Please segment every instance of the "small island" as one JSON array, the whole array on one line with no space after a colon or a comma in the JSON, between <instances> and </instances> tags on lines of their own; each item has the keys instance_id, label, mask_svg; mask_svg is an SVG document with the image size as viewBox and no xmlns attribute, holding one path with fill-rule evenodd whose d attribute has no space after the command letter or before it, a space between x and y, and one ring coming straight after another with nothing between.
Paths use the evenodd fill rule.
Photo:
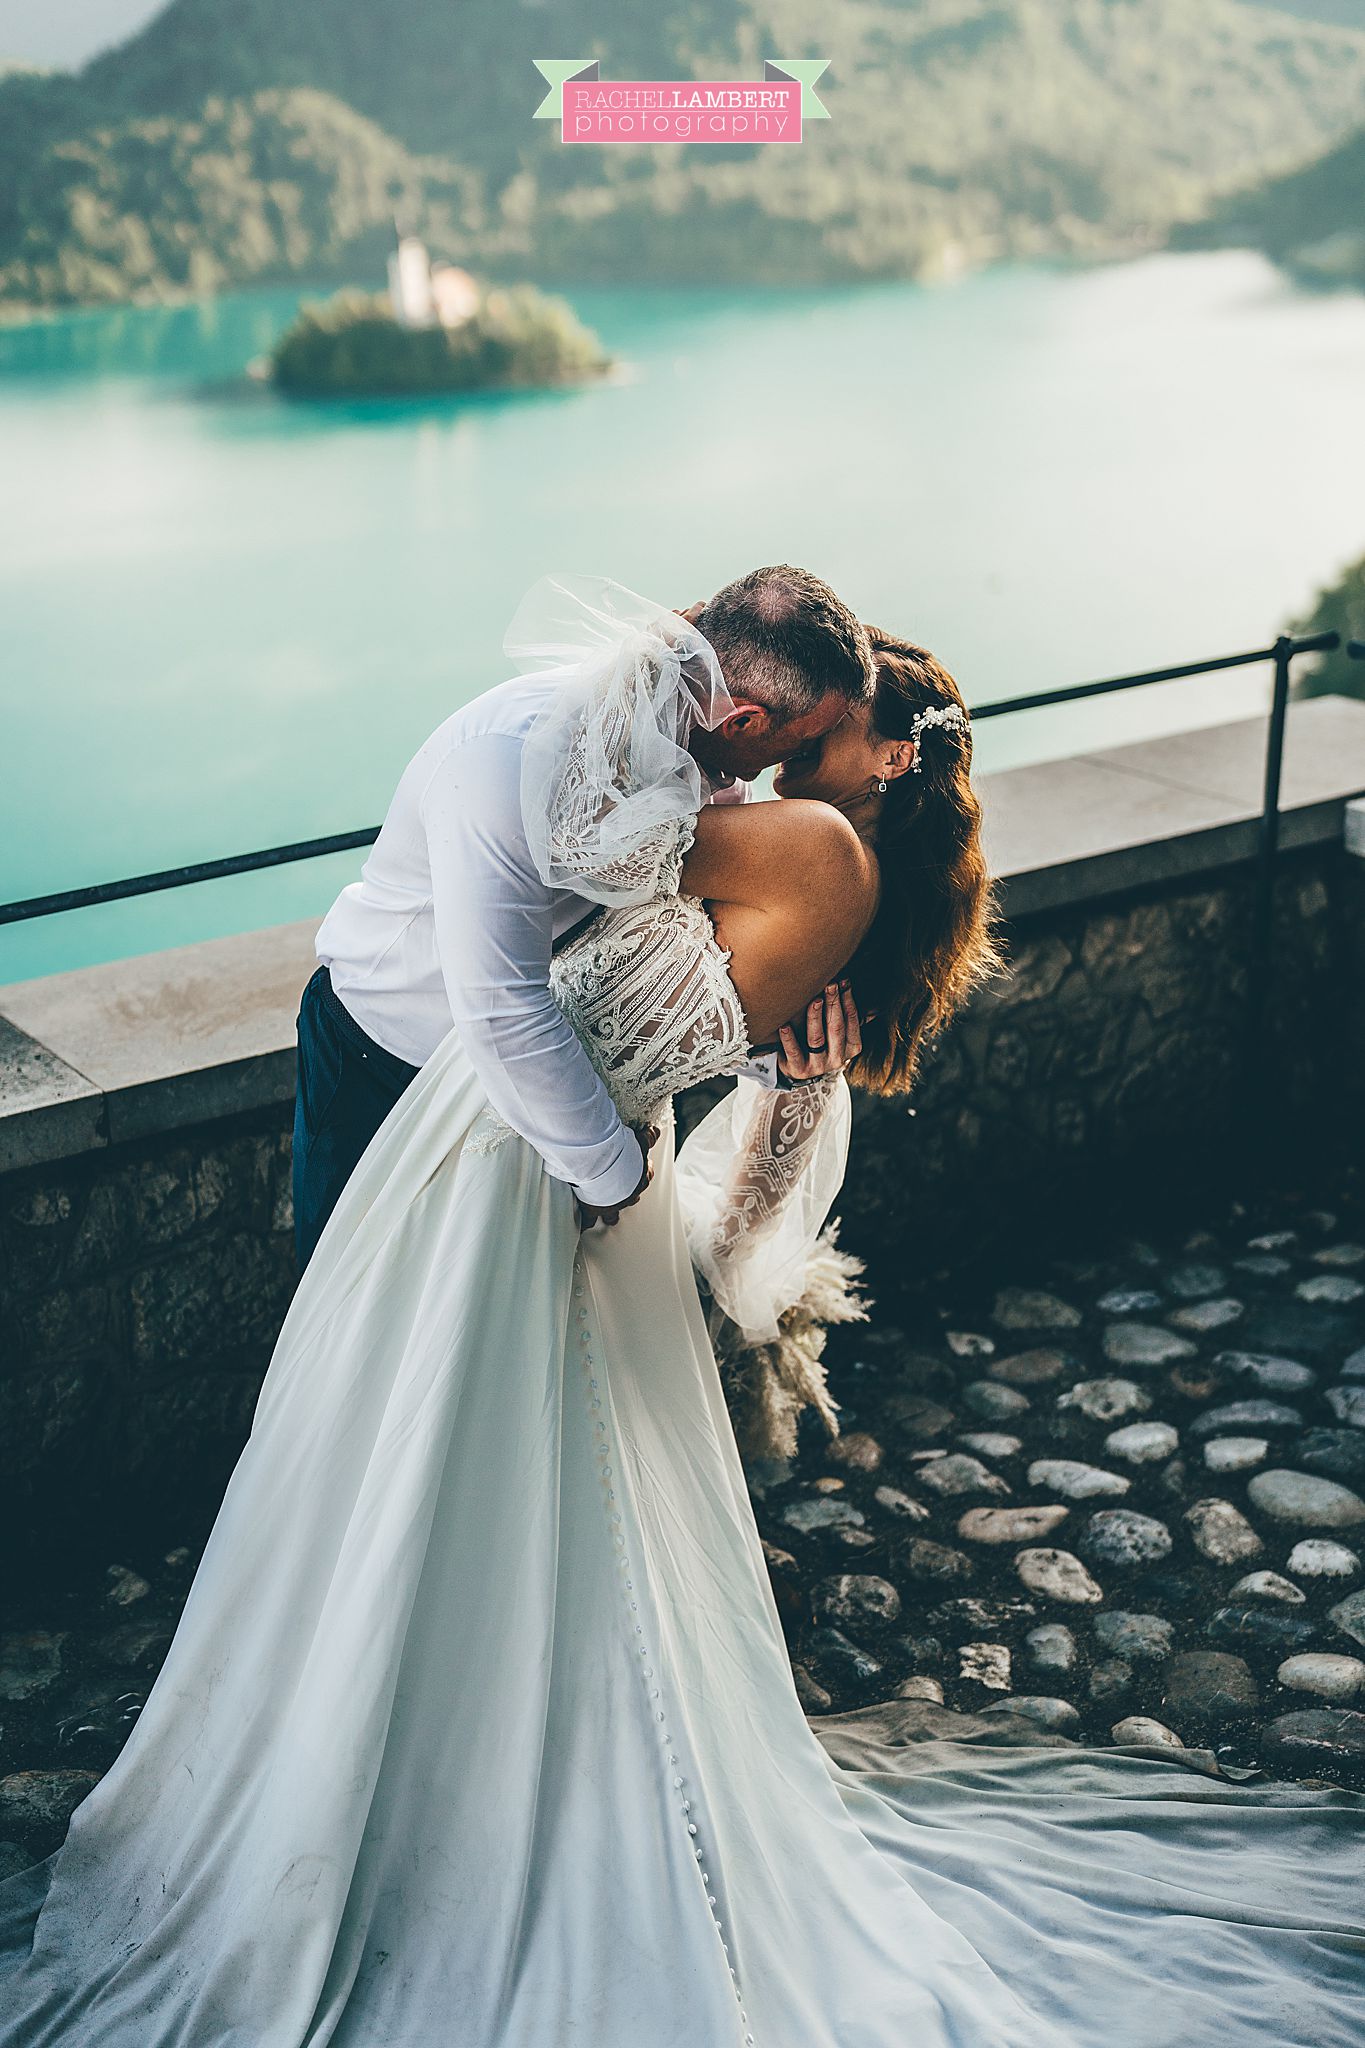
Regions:
<instances>
[{"instance_id":1,"label":"small island","mask_svg":"<svg viewBox=\"0 0 1365 2048\"><path fill-rule=\"evenodd\" d=\"M417 237L403 236L390 260L388 294L349 289L323 302L307 302L271 352L266 373L278 388L292 395L324 397L425 395L490 389L550 387L601 377L614 366L594 333L583 325L566 302L529 286L487 287L456 266L431 262Z\"/></svg>"}]
</instances>

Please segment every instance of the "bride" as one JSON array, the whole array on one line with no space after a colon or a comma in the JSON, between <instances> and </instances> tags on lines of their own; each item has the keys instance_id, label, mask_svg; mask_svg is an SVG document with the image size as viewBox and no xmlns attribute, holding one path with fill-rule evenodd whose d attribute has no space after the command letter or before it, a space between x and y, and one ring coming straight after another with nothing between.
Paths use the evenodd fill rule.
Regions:
<instances>
[{"instance_id":1,"label":"bride","mask_svg":"<svg viewBox=\"0 0 1365 2048\"><path fill-rule=\"evenodd\" d=\"M878 634L876 698L782 770L782 802L704 811L669 828L682 886L603 910L555 958L554 991L625 1119L655 1129L653 1185L614 1227L581 1231L572 1192L496 1114L452 1030L393 1108L341 1194L296 1294L173 1645L130 1739L52 1856L0 1887L0 2044L6 2048L1109 2048L1358 2048L1365 2031L1359 1852L1364 1801L1329 1789L1236 1787L1133 1753L898 1741L895 1709L808 1725L797 1698L693 1268L743 1341L772 1350L804 1280L844 1167L850 1071L876 1090L907 1086L918 1050L992 961L966 720L953 681L921 650ZM743 1079L675 1155L670 1097L760 1049L814 995L810 1052L783 1035L794 1086L774 1092ZM588 719L608 681L647 684L700 638L667 615L589 657ZM869 1015L860 1029L839 987L846 968ZM817 1385L773 1391L784 1421Z\"/></svg>"}]
</instances>

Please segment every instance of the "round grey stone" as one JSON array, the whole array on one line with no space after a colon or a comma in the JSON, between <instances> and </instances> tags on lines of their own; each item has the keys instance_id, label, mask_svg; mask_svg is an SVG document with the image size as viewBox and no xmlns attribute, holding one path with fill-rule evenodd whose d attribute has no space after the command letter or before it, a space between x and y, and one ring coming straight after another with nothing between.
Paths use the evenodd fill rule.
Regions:
<instances>
[{"instance_id":1,"label":"round grey stone","mask_svg":"<svg viewBox=\"0 0 1365 2048\"><path fill-rule=\"evenodd\" d=\"M1007 1494L1010 1490L1005 1481L974 1457L960 1453L952 1453L919 1466L917 1475L920 1483L929 1490L942 1496L954 1496L966 1493L981 1492L999 1495Z\"/></svg>"},{"instance_id":2,"label":"round grey stone","mask_svg":"<svg viewBox=\"0 0 1365 2048\"><path fill-rule=\"evenodd\" d=\"M1069 1500L1106 1496L1121 1496L1129 1491L1131 1482L1128 1478L1080 1461L1065 1459L1042 1459L1031 1464L1028 1471L1029 1486L1059 1493Z\"/></svg>"},{"instance_id":3,"label":"round grey stone","mask_svg":"<svg viewBox=\"0 0 1365 2048\"><path fill-rule=\"evenodd\" d=\"M797 1696L804 1711L808 1713L827 1713L833 1705L831 1694L816 1681L804 1665L797 1663L792 1665L792 1675Z\"/></svg>"},{"instance_id":4,"label":"round grey stone","mask_svg":"<svg viewBox=\"0 0 1365 2048\"><path fill-rule=\"evenodd\" d=\"M1077 1658L1077 1645L1072 1631L1063 1624L1050 1621L1030 1630L1026 1638L1026 1647L1030 1663L1039 1670L1069 1673L1075 1666Z\"/></svg>"},{"instance_id":5,"label":"round grey stone","mask_svg":"<svg viewBox=\"0 0 1365 2048\"><path fill-rule=\"evenodd\" d=\"M1365 1522L1365 1502L1349 1489L1330 1479L1318 1475L1277 1469L1253 1475L1248 1484L1248 1495L1254 1507L1277 1520L1314 1527L1347 1528Z\"/></svg>"},{"instance_id":6,"label":"round grey stone","mask_svg":"<svg viewBox=\"0 0 1365 2048\"><path fill-rule=\"evenodd\" d=\"M175 1631L163 1621L134 1621L115 1628L98 1639L94 1645L95 1653L102 1661L124 1669L148 1669L161 1664Z\"/></svg>"},{"instance_id":7,"label":"round grey stone","mask_svg":"<svg viewBox=\"0 0 1365 2048\"><path fill-rule=\"evenodd\" d=\"M994 1339L983 1333L950 1330L945 1332L945 1340L956 1357L977 1357L993 1355L996 1347Z\"/></svg>"},{"instance_id":8,"label":"round grey stone","mask_svg":"<svg viewBox=\"0 0 1365 2048\"><path fill-rule=\"evenodd\" d=\"M993 1690L1008 1691L1011 1681L1011 1661L1009 1648L1003 1644L977 1642L965 1644L959 1648L959 1675L964 1680L973 1681Z\"/></svg>"},{"instance_id":9,"label":"round grey stone","mask_svg":"<svg viewBox=\"0 0 1365 2048\"><path fill-rule=\"evenodd\" d=\"M824 1456L847 1469L865 1473L876 1471L884 1460L884 1449L876 1438L866 1431L854 1431L842 1435L825 1446Z\"/></svg>"},{"instance_id":10,"label":"round grey stone","mask_svg":"<svg viewBox=\"0 0 1365 2048\"><path fill-rule=\"evenodd\" d=\"M811 1533L838 1528L861 1527L865 1519L862 1513L849 1503L835 1497L821 1496L789 1503L782 1511L782 1519L790 1527L801 1533Z\"/></svg>"},{"instance_id":11,"label":"round grey stone","mask_svg":"<svg viewBox=\"0 0 1365 2048\"><path fill-rule=\"evenodd\" d=\"M1360 1557L1344 1545L1325 1538L1308 1538L1300 1540L1294 1547L1287 1561L1287 1570L1304 1577L1350 1578L1361 1569Z\"/></svg>"},{"instance_id":12,"label":"round grey stone","mask_svg":"<svg viewBox=\"0 0 1365 2048\"><path fill-rule=\"evenodd\" d=\"M1298 1410L1285 1403L1253 1398L1230 1402L1205 1411L1191 1426L1191 1434L1200 1439L1222 1435L1240 1435L1293 1430L1302 1427L1302 1416Z\"/></svg>"},{"instance_id":13,"label":"round grey stone","mask_svg":"<svg viewBox=\"0 0 1365 2048\"><path fill-rule=\"evenodd\" d=\"M1013 1714L1022 1717L1051 1732L1067 1733L1079 1727L1080 1715L1074 1705L1058 1697L1026 1695L1013 1695L1009 1699L994 1702L982 1710L984 1714L994 1716Z\"/></svg>"},{"instance_id":14,"label":"round grey stone","mask_svg":"<svg viewBox=\"0 0 1365 2048\"><path fill-rule=\"evenodd\" d=\"M1051 1293L1008 1286L997 1293L991 1319L1002 1327L1014 1330L1076 1328L1082 1321L1080 1311Z\"/></svg>"},{"instance_id":15,"label":"round grey stone","mask_svg":"<svg viewBox=\"0 0 1365 2048\"><path fill-rule=\"evenodd\" d=\"M884 1578L867 1574L846 1574L820 1580L812 1590L812 1607L822 1619L836 1623L885 1625L899 1617L901 1606L900 1595L894 1586Z\"/></svg>"},{"instance_id":16,"label":"round grey stone","mask_svg":"<svg viewBox=\"0 0 1365 2048\"><path fill-rule=\"evenodd\" d=\"M1294 1292L1303 1301L1345 1305L1355 1302L1365 1295L1365 1283L1344 1274L1325 1273L1300 1282Z\"/></svg>"},{"instance_id":17,"label":"round grey stone","mask_svg":"<svg viewBox=\"0 0 1365 2048\"><path fill-rule=\"evenodd\" d=\"M1188 1726L1204 1730L1248 1719L1256 1710L1259 1695L1250 1670L1243 1658L1221 1651L1186 1651L1173 1658L1166 1672L1163 1705L1178 1727Z\"/></svg>"},{"instance_id":18,"label":"round grey stone","mask_svg":"<svg viewBox=\"0 0 1365 2048\"><path fill-rule=\"evenodd\" d=\"M0 1826L22 1831L35 1828L54 1829L64 1825L102 1775L96 1770L82 1769L45 1770L35 1769L14 1773L0 1780Z\"/></svg>"},{"instance_id":19,"label":"round grey stone","mask_svg":"<svg viewBox=\"0 0 1365 2048\"><path fill-rule=\"evenodd\" d=\"M1321 1473L1356 1488L1365 1488L1365 1432L1346 1427L1324 1427L1308 1429L1292 1447L1295 1468Z\"/></svg>"},{"instance_id":20,"label":"round grey stone","mask_svg":"<svg viewBox=\"0 0 1365 2048\"><path fill-rule=\"evenodd\" d=\"M1080 1383L1058 1397L1056 1405L1061 1410L1075 1409L1094 1422L1111 1422L1120 1420L1127 1415L1146 1412L1151 1407L1151 1397L1130 1380L1106 1377Z\"/></svg>"},{"instance_id":21,"label":"round grey stone","mask_svg":"<svg viewBox=\"0 0 1365 2048\"><path fill-rule=\"evenodd\" d=\"M1109 1315L1123 1317L1151 1312L1161 1307L1162 1297L1151 1289L1132 1289L1116 1288L1099 1298L1097 1306L1101 1312Z\"/></svg>"},{"instance_id":22,"label":"round grey stone","mask_svg":"<svg viewBox=\"0 0 1365 2048\"><path fill-rule=\"evenodd\" d=\"M1289 1605L1303 1605L1307 1598L1302 1590L1286 1578L1272 1570L1262 1569L1251 1572L1236 1582L1230 1590L1231 1596L1270 1600Z\"/></svg>"},{"instance_id":23,"label":"round grey stone","mask_svg":"<svg viewBox=\"0 0 1365 2048\"><path fill-rule=\"evenodd\" d=\"M1014 1560L1016 1570L1022 1582L1030 1591L1068 1605L1097 1605L1103 1598L1103 1591L1078 1558L1068 1551L1043 1547L1022 1549Z\"/></svg>"},{"instance_id":24,"label":"round grey stone","mask_svg":"<svg viewBox=\"0 0 1365 2048\"><path fill-rule=\"evenodd\" d=\"M929 1511L926 1505L910 1496L900 1489L885 1484L875 1489L874 1498L878 1505L901 1518L911 1521L921 1521L928 1518Z\"/></svg>"},{"instance_id":25,"label":"round grey stone","mask_svg":"<svg viewBox=\"0 0 1365 2048\"><path fill-rule=\"evenodd\" d=\"M1163 1461L1174 1453L1179 1443L1178 1431L1172 1426L1160 1421L1149 1421L1127 1425L1112 1432L1105 1438L1105 1451L1129 1463L1140 1464Z\"/></svg>"},{"instance_id":26,"label":"round grey stone","mask_svg":"<svg viewBox=\"0 0 1365 2048\"><path fill-rule=\"evenodd\" d=\"M1108 1325L1103 1332L1102 1343L1105 1356L1111 1363L1132 1368L1151 1369L1195 1355L1196 1346L1188 1340L1161 1326L1130 1322L1116 1322Z\"/></svg>"},{"instance_id":27,"label":"round grey stone","mask_svg":"<svg viewBox=\"0 0 1365 2048\"><path fill-rule=\"evenodd\" d=\"M1250 1381L1267 1393L1303 1393L1314 1385L1316 1376L1312 1369L1298 1362L1271 1355L1237 1350L1227 1350L1216 1354L1212 1362L1217 1369Z\"/></svg>"},{"instance_id":28,"label":"round grey stone","mask_svg":"<svg viewBox=\"0 0 1365 2048\"><path fill-rule=\"evenodd\" d=\"M110 1582L106 1597L111 1603L123 1607L129 1606L148 1595L151 1589L147 1580L127 1567L119 1565L113 1565L107 1568L107 1576Z\"/></svg>"},{"instance_id":29,"label":"round grey stone","mask_svg":"<svg viewBox=\"0 0 1365 2048\"><path fill-rule=\"evenodd\" d=\"M1070 1511L1062 1504L998 1508L974 1508L964 1513L957 1525L957 1534L966 1540L988 1544L1030 1544L1049 1534L1066 1519Z\"/></svg>"},{"instance_id":30,"label":"round grey stone","mask_svg":"<svg viewBox=\"0 0 1365 2048\"><path fill-rule=\"evenodd\" d=\"M1270 1447L1266 1438L1228 1436L1210 1439L1204 1446L1203 1455L1205 1466L1212 1472L1233 1472L1251 1468L1260 1463L1265 1457Z\"/></svg>"},{"instance_id":31,"label":"round grey stone","mask_svg":"<svg viewBox=\"0 0 1365 2048\"><path fill-rule=\"evenodd\" d=\"M30 1631L0 1634L0 1700L19 1702L38 1694L54 1682L61 1672L61 1646L66 1638L62 1632Z\"/></svg>"},{"instance_id":32,"label":"round grey stone","mask_svg":"<svg viewBox=\"0 0 1365 2048\"><path fill-rule=\"evenodd\" d=\"M1167 1277L1167 1287L1172 1292L1189 1299L1218 1293L1225 1285L1225 1275L1217 1266L1205 1263L1190 1263L1173 1270Z\"/></svg>"},{"instance_id":33,"label":"round grey stone","mask_svg":"<svg viewBox=\"0 0 1365 2048\"><path fill-rule=\"evenodd\" d=\"M1171 1622L1155 1614L1111 1610L1096 1616L1093 1626L1095 1640L1106 1654L1131 1661L1164 1662L1172 1652L1174 1630Z\"/></svg>"},{"instance_id":34,"label":"round grey stone","mask_svg":"<svg viewBox=\"0 0 1365 2048\"><path fill-rule=\"evenodd\" d=\"M1071 1362L1065 1352L1051 1347L1028 1350L997 1360L987 1369L991 1380L1018 1387L1029 1387L1047 1383L1059 1377Z\"/></svg>"},{"instance_id":35,"label":"round grey stone","mask_svg":"<svg viewBox=\"0 0 1365 2048\"><path fill-rule=\"evenodd\" d=\"M822 1627L812 1632L811 1646L819 1661L822 1670L846 1682L865 1682L879 1676L882 1670L881 1663L835 1627Z\"/></svg>"},{"instance_id":36,"label":"round grey stone","mask_svg":"<svg viewBox=\"0 0 1365 2048\"><path fill-rule=\"evenodd\" d=\"M1117 1745L1138 1746L1184 1749L1184 1745L1179 1736L1162 1722L1145 1716L1129 1716L1114 1724L1110 1730L1111 1738Z\"/></svg>"},{"instance_id":37,"label":"round grey stone","mask_svg":"<svg viewBox=\"0 0 1365 2048\"><path fill-rule=\"evenodd\" d=\"M1194 1502L1185 1512L1185 1519L1196 1547L1210 1561L1221 1564L1231 1564L1259 1554L1263 1547L1261 1539L1248 1521L1232 1503L1219 1499L1204 1499Z\"/></svg>"},{"instance_id":38,"label":"round grey stone","mask_svg":"<svg viewBox=\"0 0 1365 2048\"><path fill-rule=\"evenodd\" d=\"M1209 1640L1240 1645L1247 1643L1285 1653L1308 1646L1319 1632L1319 1624L1306 1614L1258 1604L1230 1603L1215 1610L1204 1627Z\"/></svg>"},{"instance_id":39,"label":"round grey stone","mask_svg":"<svg viewBox=\"0 0 1365 2048\"><path fill-rule=\"evenodd\" d=\"M1168 1321L1177 1328L1201 1334L1225 1327L1241 1318L1245 1313L1245 1304L1234 1297L1220 1297L1188 1304L1172 1312Z\"/></svg>"},{"instance_id":40,"label":"round grey stone","mask_svg":"<svg viewBox=\"0 0 1365 2048\"><path fill-rule=\"evenodd\" d=\"M965 1448L984 1457L1003 1459L1016 1455L1023 1447L1021 1438L1000 1432L983 1431L968 1433L958 1438L958 1442Z\"/></svg>"},{"instance_id":41,"label":"round grey stone","mask_svg":"<svg viewBox=\"0 0 1365 2048\"><path fill-rule=\"evenodd\" d=\"M1128 1569L1143 1566L1168 1555L1173 1545L1170 1533L1163 1522L1128 1509L1106 1509L1091 1516L1079 1544L1082 1555L1090 1562Z\"/></svg>"},{"instance_id":42,"label":"round grey stone","mask_svg":"<svg viewBox=\"0 0 1365 2048\"><path fill-rule=\"evenodd\" d=\"M1365 1385L1334 1386L1326 1392L1325 1399L1340 1422L1351 1427L1365 1429Z\"/></svg>"},{"instance_id":43,"label":"round grey stone","mask_svg":"<svg viewBox=\"0 0 1365 2048\"><path fill-rule=\"evenodd\" d=\"M988 1381L975 1381L964 1388L962 1397L964 1404L984 1421L1004 1421L1011 1420L1029 1410L1031 1404L1027 1396L1013 1388Z\"/></svg>"},{"instance_id":44,"label":"round grey stone","mask_svg":"<svg viewBox=\"0 0 1365 2048\"><path fill-rule=\"evenodd\" d=\"M1088 1688L1091 1699L1100 1704L1118 1700L1130 1689L1133 1675L1131 1663L1122 1658L1101 1659L1093 1666L1089 1675Z\"/></svg>"},{"instance_id":45,"label":"round grey stone","mask_svg":"<svg viewBox=\"0 0 1365 2048\"><path fill-rule=\"evenodd\" d=\"M1262 1741L1268 1759L1291 1774L1304 1775L1348 1769L1354 1773L1365 1765L1365 1713L1348 1709L1317 1708L1294 1712L1270 1722Z\"/></svg>"},{"instance_id":46,"label":"round grey stone","mask_svg":"<svg viewBox=\"0 0 1365 2048\"><path fill-rule=\"evenodd\" d=\"M918 1537L912 1537L898 1547L895 1561L908 1576L918 1581L943 1586L963 1585L970 1581L973 1571L972 1560L961 1551Z\"/></svg>"},{"instance_id":47,"label":"round grey stone","mask_svg":"<svg viewBox=\"0 0 1365 2048\"><path fill-rule=\"evenodd\" d=\"M896 1688L896 1697L942 1705L944 1701L944 1690L941 1681L929 1676L916 1674L904 1679Z\"/></svg>"},{"instance_id":48,"label":"round grey stone","mask_svg":"<svg viewBox=\"0 0 1365 2048\"><path fill-rule=\"evenodd\" d=\"M1308 1692L1336 1703L1346 1702L1354 1698L1365 1684L1365 1662L1351 1656L1311 1652L1292 1655L1279 1666L1277 1676L1279 1683L1289 1689Z\"/></svg>"},{"instance_id":49,"label":"round grey stone","mask_svg":"<svg viewBox=\"0 0 1365 2048\"><path fill-rule=\"evenodd\" d=\"M1365 1588L1349 1595L1328 1610L1328 1617L1337 1628L1360 1644L1365 1645Z\"/></svg>"}]
</instances>

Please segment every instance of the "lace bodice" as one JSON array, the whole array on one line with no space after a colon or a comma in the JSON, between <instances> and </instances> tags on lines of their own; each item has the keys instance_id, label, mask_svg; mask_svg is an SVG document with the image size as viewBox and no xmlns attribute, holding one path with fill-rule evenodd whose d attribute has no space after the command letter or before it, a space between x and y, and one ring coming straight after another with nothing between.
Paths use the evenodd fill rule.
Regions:
<instances>
[{"instance_id":1,"label":"lace bodice","mask_svg":"<svg viewBox=\"0 0 1365 2048\"><path fill-rule=\"evenodd\" d=\"M743 1010L729 973L729 954L719 945L711 919L699 897L678 894L601 912L589 927L563 947L551 965L550 990L578 1034L625 1122L645 1123L678 1091L722 1074L750 1055Z\"/></svg>"}]
</instances>

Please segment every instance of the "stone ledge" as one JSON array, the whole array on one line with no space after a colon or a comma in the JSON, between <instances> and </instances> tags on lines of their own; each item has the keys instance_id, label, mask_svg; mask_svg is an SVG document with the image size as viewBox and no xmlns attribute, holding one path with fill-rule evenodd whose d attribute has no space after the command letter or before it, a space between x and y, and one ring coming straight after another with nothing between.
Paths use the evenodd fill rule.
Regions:
<instances>
[{"instance_id":1,"label":"stone ledge","mask_svg":"<svg viewBox=\"0 0 1365 2048\"><path fill-rule=\"evenodd\" d=\"M32 1167L293 1099L296 1006L314 966L315 918L300 922L0 987L0 1172ZM1007 916L1014 919L1246 862L1254 855L1261 797L1266 722L1255 718L981 776L986 849ZM1365 703L1326 695L1290 707L1282 787L1281 846L1287 850L1341 839L1347 800L1365 791Z\"/></svg>"},{"instance_id":2,"label":"stone ledge","mask_svg":"<svg viewBox=\"0 0 1365 2048\"><path fill-rule=\"evenodd\" d=\"M1347 852L1365 859L1365 797L1346 803L1344 823L1344 841Z\"/></svg>"}]
</instances>

